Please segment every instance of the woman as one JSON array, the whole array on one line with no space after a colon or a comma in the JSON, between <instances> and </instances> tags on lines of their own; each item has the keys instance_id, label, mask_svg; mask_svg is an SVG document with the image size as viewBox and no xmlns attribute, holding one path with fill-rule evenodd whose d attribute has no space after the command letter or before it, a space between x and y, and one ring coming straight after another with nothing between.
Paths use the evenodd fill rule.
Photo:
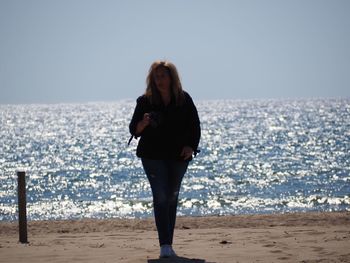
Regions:
<instances>
[{"instance_id":1,"label":"woman","mask_svg":"<svg viewBox=\"0 0 350 263\"><path fill-rule=\"evenodd\" d=\"M130 132L135 138L140 137L136 152L137 156L141 158L144 170L150 183L152 191L155 220L158 233L160 248L160 258L177 256L172 247L178 198L181 182L193 155L197 154L197 149L200 138L200 123L197 110L189 94L183 91L176 67L172 63L165 61L156 61L151 65L147 79L147 87L145 93L137 99L137 104L131 121L129 126Z\"/></svg>"}]
</instances>

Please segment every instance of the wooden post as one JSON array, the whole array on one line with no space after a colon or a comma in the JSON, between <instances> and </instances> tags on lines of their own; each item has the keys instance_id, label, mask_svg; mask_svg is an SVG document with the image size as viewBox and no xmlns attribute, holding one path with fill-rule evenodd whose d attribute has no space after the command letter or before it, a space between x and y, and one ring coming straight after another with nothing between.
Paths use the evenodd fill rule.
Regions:
<instances>
[{"instance_id":1,"label":"wooden post","mask_svg":"<svg viewBox=\"0 0 350 263\"><path fill-rule=\"evenodd\" d=\"M18 180L18 200L19 230L19 239L20 243L28 243L27 236L27 225L26 204L26 189L25 176L25 172L17 172Z\"/></svg>"}]
</instances>

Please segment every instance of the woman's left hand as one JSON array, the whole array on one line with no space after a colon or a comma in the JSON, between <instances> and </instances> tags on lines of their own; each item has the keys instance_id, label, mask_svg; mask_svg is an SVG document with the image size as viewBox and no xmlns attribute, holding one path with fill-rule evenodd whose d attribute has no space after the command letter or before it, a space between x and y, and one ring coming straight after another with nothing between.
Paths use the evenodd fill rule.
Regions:
<instances>
[{"instance_id":1,"label":"woman's left hand","mask_svg":"<svg viewBox=\"0 0 350 263\"><path fill-rule=\"evenodd\" d=\"M183 156L183 160L187 160L187 159L191 158L194 152L192 148L188 146L184 146L184 147L180 155L182 158Z\"/></svg>"}]
</instances>

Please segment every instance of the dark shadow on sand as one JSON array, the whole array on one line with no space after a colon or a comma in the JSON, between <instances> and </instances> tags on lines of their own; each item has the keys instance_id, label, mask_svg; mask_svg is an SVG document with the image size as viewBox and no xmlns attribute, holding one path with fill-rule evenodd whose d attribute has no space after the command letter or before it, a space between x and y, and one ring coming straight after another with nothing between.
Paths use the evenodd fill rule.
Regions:
<instances>
[{"instance_id":1,"label":"dark shadow on sand","mask_svg":"<svg viewBox=\"0 0 350 263\"><path fill-rule=\"evenodd\" d=\"M174 258L150 259L146 262L151 263L216 263L214 262L206 262L206 261L202 259L198 259L192 258L193 259L182 257L178 257Z\"/></svg>"}]
</instances>

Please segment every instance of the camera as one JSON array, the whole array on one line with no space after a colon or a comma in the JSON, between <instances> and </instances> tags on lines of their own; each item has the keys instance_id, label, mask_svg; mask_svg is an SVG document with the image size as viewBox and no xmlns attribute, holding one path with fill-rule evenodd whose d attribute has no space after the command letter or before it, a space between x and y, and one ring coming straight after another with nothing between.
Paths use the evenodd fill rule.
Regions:
<instances>
[{"instance_id":1,"label":"camera","mask_svg":"<svg viewBox=\"0 0 350 263\"><path fill-rule=\"evenodd\" d=\"M149 113L150 121L150 123L151 127L156 128L161 124L162 120L162 114L159 112L157 112L153 111Z\"/></svg>"}]
</instances>

